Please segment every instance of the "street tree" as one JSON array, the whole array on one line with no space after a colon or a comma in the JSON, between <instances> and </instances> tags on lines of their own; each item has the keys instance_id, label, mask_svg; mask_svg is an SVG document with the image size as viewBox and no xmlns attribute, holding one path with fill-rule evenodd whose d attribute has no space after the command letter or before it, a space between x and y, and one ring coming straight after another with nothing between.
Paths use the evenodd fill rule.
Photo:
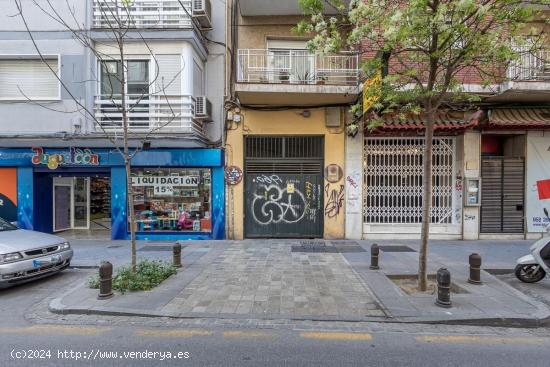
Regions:
<instances>
[{"instance_id":1,"label":"street tree","mask_svg":"<svg viewBox=\"0 0 550 367\"><path fill-rule=\"evenodd\" d=\"M167 93L168 88L181 74L182 70L170 78L160 77L158 61L136 21L132 13L133 0L103 0L99 2L97 8L102 18L100 42L92 36L90 30L79 18L74 5L71 0L13 0L17 10L16 16L20 18L31 41L40 59L50 70L74 104L74 111L54 110L60 113L80 113L84 119L94 125L97 134L110 142L113 147L123 159L125 169L128 213L131 244L131 269L135 273L137 266L135 216L134 205L134 191L132 183L132 160L149 142L152 136L186 113ZM51 65L40 47L40 41L35 38L33 31L27 20L27 13L31 7L41 12L43 16L57 24L62 29L69 32L74 40L92 53L98 62L88 70L90 78L79 82L101 86L99 109L89 106L86 100L75 95L69 83L59 75L58 70ZM129 90L128 75L133 72L148 73L148 70L131 70L128 60L127 49L130 43L134 46L140 42L147 51L148 57L154 65L155 74L150 77L147 85ZM136 116L148 114L151 98L156 98L163 107L156 110L156 121L144 121L142 117L132 118L132 113ZM27 98L29 102L50 110L52 107L28 97L21 91L22 95ZM140 125L138 130L133 129L133 124ZM185 7L180 0L179 5Z\"/></svg>"},{"instance_id":2,"label":"street tree","mask_svg":"<svg viewBox=\"0 0 550 367\"><path fill-rule=\"evenodd\" d=\"M309 48L314 52L331 53L345 49L360 50L363 54L375 57L363 57L363 69L367 79L364 100L369 102L371 106L362 106L364 111L369 109L367 128L374 129L382 124L385 114L396 114L403 119L409 114L418 114L423 116L425 128L425 140L423 160L423 178L421 239L419 255L418 287L421 292L427 289L427 260L432 198L432 152L435 122L438 110L443 107L471 105L480 100L480 96L464 89L461 80L465 72L477 74L485 87L505 81L507 66L519 57L516 46L521 45L523 51L535 54L544 40L543 27L531 26L537 21L546 22L539 10L548 8L550 0L529 1L515 0L330 0L298 0L307 18L296 26L297 33L310 34ZM354 123L347 128L354 134L359 126ZM353 109L358 115L362 108L357 105ZM329 7L333 15L327 15Z\"/></svg>"}]
</instances>

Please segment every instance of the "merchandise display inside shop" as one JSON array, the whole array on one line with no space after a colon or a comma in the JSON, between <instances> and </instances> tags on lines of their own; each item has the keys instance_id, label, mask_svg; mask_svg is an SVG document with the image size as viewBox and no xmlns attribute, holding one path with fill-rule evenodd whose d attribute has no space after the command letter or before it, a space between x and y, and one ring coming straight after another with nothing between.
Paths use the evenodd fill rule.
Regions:
<instances>
[{"instance_id":1,"label":"merchandise display inside shop","mask_svg":"<svg viewBox=\"0 0 550 367\"><path fill-rule=\"evenodd\" d=\"M203 168L139 168L132 170L132 185L134 189L134 210L135 214L134 223L135 229L140 232L149 231L210 232L212 227L211 222L211 169Z\"/></svg>"}]
</instances>

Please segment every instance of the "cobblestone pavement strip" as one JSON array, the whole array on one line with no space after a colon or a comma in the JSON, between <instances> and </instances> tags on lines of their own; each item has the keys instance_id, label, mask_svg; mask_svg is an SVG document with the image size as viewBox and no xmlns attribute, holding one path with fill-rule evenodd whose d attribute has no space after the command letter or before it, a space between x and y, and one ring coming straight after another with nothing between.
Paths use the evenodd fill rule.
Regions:
<instances>
[{"instance_id":1,"label":"cobblestone pavement strip","mask_svg":"<svg viewBox=\"0 0 550 367\"><path fill-rule=\"evenodd\" d=\"M184 313L192 316L193 314L256 315L280 317L324 317L355 318L385 316L370 292L367 286L339 253L307 253L291 252L291 243L279 241L254 242L250 241L235 242L171 301L163 307L163 311Z\"/></svg>"}]
</instances>

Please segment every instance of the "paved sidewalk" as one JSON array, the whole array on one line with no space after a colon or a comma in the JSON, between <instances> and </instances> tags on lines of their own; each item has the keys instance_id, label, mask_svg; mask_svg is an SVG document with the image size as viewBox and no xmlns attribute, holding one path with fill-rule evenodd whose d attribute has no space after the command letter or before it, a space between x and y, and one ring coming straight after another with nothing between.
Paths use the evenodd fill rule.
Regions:
<instances>
[{"instance_id":1,"label":"paved sidewalk","mask_svg":"<svg viewBox=\"0 0 550 367\"><path fill-rule=\"evenodd\" d=\"M276 317L332 317L345 319L384 315L375 302L366 285L345 261L340 254L301 253L291 252L288 242L274 241L250 242L237 242L229 248L179 294L163 308L163 311L186 313L231 314L247 314L253 317L263 316Z\"/></svg>"},{"instance_id":2,"label":"paved sidewalk","mask_svg":"<svg viewBox=\"0 0 550 367\"><path fill-rule=\"evenodd\" d=\"M463 323L484 325L537 326L549 321L550 311L545 305L513 288L487 272L482 273L483 285L472 285L466 282L468 276L467 257L472 252L482 253L485 268L513 268L515 259L527 252L531 241L496 242L482 241L435 241L431 244L429 270L432 274L440 267L446 267L451 271L453 282L466 292L453 296L453 309L442 309L434 305L435 295L406 295L387 276L416 273L418 258L416 241L379 241L383 245L406 245L410 252L394 252L391 247L382 252L380 260L381 271L369 270L370 258L369 249L372 241L305 241L314 248L291 249L305 243L298 240L247 240L242 241L188 241L183 251L184 268L151 292L130 293L102 301L96 300L97 292L81 284L50 303L50 310L59 313L158 316L185 318L362 321ZM117 244L103 243L94 248L92 243L75 244L75 264L99 263L100 259L109 259L117 266L128 262L128 244L121 241ZM138 256L169 259L171 255L170 243L139 242Z\"/></svg>"}]
</instances>

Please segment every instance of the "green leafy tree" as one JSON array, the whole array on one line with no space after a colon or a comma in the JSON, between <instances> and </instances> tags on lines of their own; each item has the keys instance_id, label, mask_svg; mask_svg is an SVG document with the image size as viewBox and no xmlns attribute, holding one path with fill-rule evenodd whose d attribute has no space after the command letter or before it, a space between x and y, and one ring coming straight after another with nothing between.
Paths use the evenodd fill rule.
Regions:
<instances>
[{"instance_id":1,"label":"green leafy tree","mask_svg":"<svg viewBox=\"0 0 550 367\"><path fill-rule=\"evenodd\" d=\"M461 82L461 77L465 71L478 73L484 86L504 81L506 77L506 66L518 58L517 45L528 46L521 49L532 52L541 47L544 37L541 24L546 21L541 11L549 8L550 0L529 1L511 0L375 0L298 0L308 19L299 23L296 28L298 32L313 35L308 45L313 52L331 53L346 49L359 49L374 56L362 63L367 79L381 78L379 82L369 83L370 87L366 89L372 104L367 127L373 130L382 123L384 114L398 114L404 118L408 114L423 114L425 127L424 178L432 178L432 149L436 114L440 108L456 104L468 105L476 102L480 97L465 90ZM418 287L420 291L425 291L427 286L427 258L431 207L432 179L425 179L423 187L421 243L419 255ZM335 15L326 16L328 7ZM354 110L358 113L362 109L355 105ZM356 130L357 126L351 125L350 130Z\"/></svg>"}]
</instances>

